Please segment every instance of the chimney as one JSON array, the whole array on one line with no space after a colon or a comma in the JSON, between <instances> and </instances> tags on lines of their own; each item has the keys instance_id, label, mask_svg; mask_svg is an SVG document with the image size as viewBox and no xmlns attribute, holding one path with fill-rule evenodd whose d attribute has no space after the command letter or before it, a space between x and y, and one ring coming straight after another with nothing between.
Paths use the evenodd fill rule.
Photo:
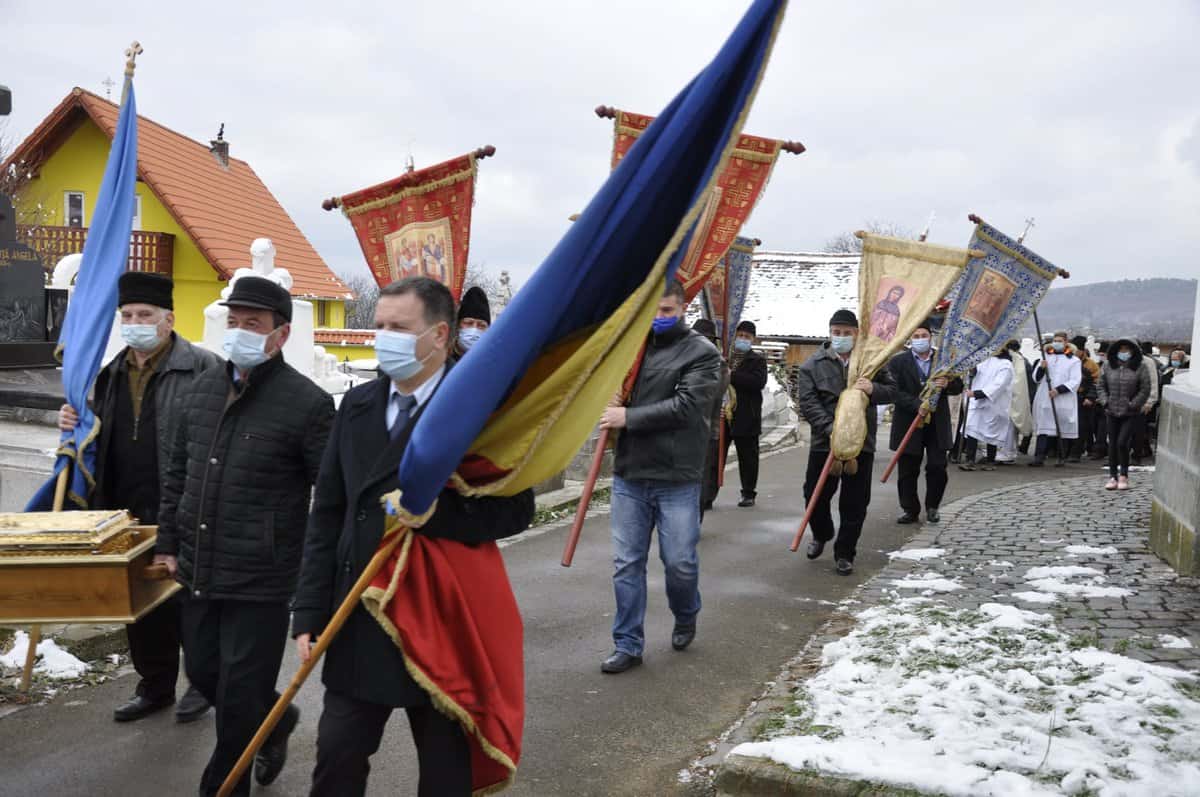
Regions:
<instances>
[{"instance_id":1,"label":"chimney","mask_svg":"<svg viewBox=\"0 0 1200 797\"><path fill-rule=\"evenodd\" d=\"M217 138L210 141L210 151L219 164L228 171L229 165L229 143L223 139L224 123L221 123Z\"/></svg>"}]
</instances>

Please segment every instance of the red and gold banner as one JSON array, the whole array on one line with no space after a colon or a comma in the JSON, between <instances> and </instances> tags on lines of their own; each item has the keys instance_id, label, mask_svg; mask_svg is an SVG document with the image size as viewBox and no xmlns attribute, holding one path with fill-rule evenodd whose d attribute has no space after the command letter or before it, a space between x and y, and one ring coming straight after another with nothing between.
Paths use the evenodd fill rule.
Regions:
<instances>
[{"instance_id":1,"label":"red and gold banner","mask_svg":"<svg viewBox=\"0 0 1200 797\"><path fill-rule=\"evenodd\" d=\"M340 207L354 228L372 275L382 287L405 276L420 275L430 276L448 286L457 302L462 291L467 269L474 185L477 172L476 156L472 153L423 169L410 172L392 180L340 197Z\"/></svg>"},{"instance_id":2,"label":"red and gold banner","mask_svg":"<svg viewBox=\"0 0 1200 797\"><path fill-rule=\"evenodd\" d=\"M681 261L676 276L683 285L688 302L697 295L720 260L724 257L755 206L767 183L782 146L783 141L742 134L719 176ZM654 118L619 110L615 114L614 140L611 164L614 169Z\"/></svg>"}]
</instances>

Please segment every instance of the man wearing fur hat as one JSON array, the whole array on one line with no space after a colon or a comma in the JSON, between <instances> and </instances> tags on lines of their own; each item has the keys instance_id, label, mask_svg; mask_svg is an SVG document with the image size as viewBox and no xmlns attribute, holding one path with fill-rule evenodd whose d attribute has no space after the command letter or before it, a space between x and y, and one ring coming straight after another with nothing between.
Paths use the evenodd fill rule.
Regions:
<instances>
[{"instance_id":1,"label":"man wearing fur hat","mask_svg":"<svg viewBox=\"0 0 1200 797\"><path fill-rule=\"evenodd\" d=\"M88 504L94 509L127 509L144 524L157 524L161 483L178 417L177 406L201 373L221 366L220 357L190 343L173 331L173 280L155 273L126 272L118 280L118 302L121 318L121 334L126 346L97 376L93 409L99 421L95 487ZM126 629L132 662L140 678L134 696L114 710L114 721L135 721L174 704L180 661L181 596L177 594ZM176 721L189 723L206 713L210 703L191 686L176 707ZM69 405L62 406L59 417L60 430L72 431L78 422L78 413Z\"/></svg>"},{"instance_id":2,"label":"man wearing fur hat","mask_svg":"<svg viewBox=\"0 0 1200 797\"><path fill-rule=\"evenodd\" d=\"M745 508L755 506L759 464L759 441L762 423L762 392L767 382L767 366L765 358L752 348L756 338L756 326L752 321L744 320L737 327L730 363L730 383L736 391L736 402L732 420L728 423L725 445L727 451L731 442L736 446L741 487L741 499L737 506Z\"/></svg>"}]
</instances>

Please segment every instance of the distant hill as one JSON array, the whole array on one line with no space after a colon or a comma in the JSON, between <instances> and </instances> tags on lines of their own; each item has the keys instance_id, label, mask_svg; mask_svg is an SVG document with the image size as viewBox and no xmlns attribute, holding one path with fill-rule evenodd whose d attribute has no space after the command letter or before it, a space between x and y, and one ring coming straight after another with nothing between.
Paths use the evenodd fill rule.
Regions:
<instances>
[{"instance_id":1,"label":"distant hill","mask_svg":"<svg viewBox=\"0 0 1200 797\"><path fill-rule=\"evenodd\" d=\"M1073 334L1089 334L1101 339L1119 336L1130 336L1159 343L1181 343L1190 342L1197 287L1197 280L1154 278L1148 279L1114 281L1075 286L1056 287L1050 290L1039 307L1038 313L1043 333L1050 334L1053 330L1066 328ZM1031 321L1026 332L1032 336L1033 326Z\"/></svg>"}]
</instances>

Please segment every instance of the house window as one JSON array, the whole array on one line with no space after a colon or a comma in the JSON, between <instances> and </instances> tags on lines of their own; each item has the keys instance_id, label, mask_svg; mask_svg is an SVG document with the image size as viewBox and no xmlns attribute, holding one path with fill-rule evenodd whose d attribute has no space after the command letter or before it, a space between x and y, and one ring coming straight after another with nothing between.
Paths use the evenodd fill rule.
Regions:
<instances>
[{"instance_id":1,"label":"house window","mask_svg":"<svg viewBox=\"0 0 1200 797\"><path fill-rule=\"evenodd\" d=\"M140 194L135 194L134 215L133 214L132 229L135 230L142 230L142 198Z\"/></svg>"},{"instance_id":2,"label":"house window","mask_svg":"<svg viewBox=\"0 0 1200 797\"><path fill-rule=\"evenodd\" d=\"M316 303L317 321L317 327L327 327L327 302L318 300Z\"/></svg>"},{"instance_id":3,"label":"house window","mask_svg":"<svg viewBox=\"0 0 1200 797\"><path fill-rule=\"evenodd\" d=\"M64 218L68 227L81 228L85 226L85 209L84 192L69 191L64 194Z\"/></svg>"}]
</instances>

